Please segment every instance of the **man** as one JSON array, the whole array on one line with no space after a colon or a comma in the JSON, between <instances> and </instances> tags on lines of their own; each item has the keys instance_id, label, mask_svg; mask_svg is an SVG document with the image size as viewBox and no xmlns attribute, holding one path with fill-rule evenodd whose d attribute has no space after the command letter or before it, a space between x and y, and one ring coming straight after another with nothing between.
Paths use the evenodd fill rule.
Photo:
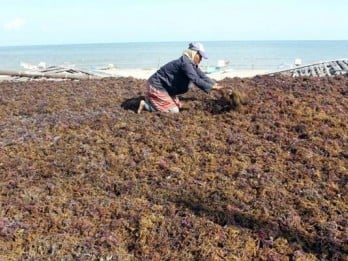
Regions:
<instances>
[{"instance_id":1,"label":"man","mask_svg":"<svg viewBox=\"0 0 348 261\"><path fill-rule=\"evenodd\" d=\"M189 43L188 49L186 49L181 57L168 63L162 67L148 79L147 83L146 96L145 100L141 100L138 109L138 113L141 113L144 109L148 111L157 111L178 113L181 105L177 95L185 93L189 90L190 84L193 84L208 94L212 90L218 90L222 88L200 70L198 66L202 59L203 58L208 59L203 44L198 42Z\"/></svg>"}]
</instances>

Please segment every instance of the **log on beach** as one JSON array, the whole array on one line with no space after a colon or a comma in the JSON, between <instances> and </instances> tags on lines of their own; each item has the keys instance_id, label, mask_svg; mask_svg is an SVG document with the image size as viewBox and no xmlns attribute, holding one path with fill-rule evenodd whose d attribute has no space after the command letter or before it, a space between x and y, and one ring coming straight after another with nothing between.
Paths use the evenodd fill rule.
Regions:
<instances>
[{"instance_id":1,"label":"log on beach","mask_svg":"<svg viewBox=\"0 0 348 261\"><path fill-rule=\"evenodd\" d=\"M348 61L337 61L337 64L343 69L341 70L348 71Z\"/></svg>"},{"instance_id":2,"label":"log on beach","mask_svg":"<svg viewBox=\"0 0 348 261\"><path fill-rule=\"evenodd\" d=\"M348 59L340 59L342 60L337 60L321 62L303 66L300 66L295 68L279 71L268 74L270 75L280 75L296 77L304 76L319 77L331 76L342 75L348 74Z\"/></svg>"},{"instance_id":3,"label":"log on beach","mask_svg":"<svg viewBox=\"0 0 348 261\"><path fill-rule=\"evenodd\" d=\"M0 70L0 75L7 76L18 77L39 78L43 78L64 79L97 79L102 78L96 75L87 73L81 73L80 71L70 72L66 70L61 70L56 73L52 73L38 72L25 72L6 70Z\"/></svg>"}]
</instances>

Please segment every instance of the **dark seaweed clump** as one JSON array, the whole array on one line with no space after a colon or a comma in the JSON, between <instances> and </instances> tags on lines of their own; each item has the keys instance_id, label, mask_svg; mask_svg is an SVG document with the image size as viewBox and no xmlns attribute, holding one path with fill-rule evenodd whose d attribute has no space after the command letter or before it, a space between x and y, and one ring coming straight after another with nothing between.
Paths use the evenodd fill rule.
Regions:
<instances>
[{"instance_id":1,"label":"dark seaweed clump","mask_svg":"<svg viewBox=\"0 0 348 261\"><path fill-rule=\"evenodd\" d=\"M347 93L348 77L322 78L295 78L262 76L249 79L226 79L220 82L226 89L207 95L196 88L181 97L184 106L180 114L143 113L139 115L134 112L143 94L145 81L127 78L79 81L0 82L0 259L5 260L342 260L347 259L348 181L347 165L348 103Z\"/></svg>"}]
</instances>

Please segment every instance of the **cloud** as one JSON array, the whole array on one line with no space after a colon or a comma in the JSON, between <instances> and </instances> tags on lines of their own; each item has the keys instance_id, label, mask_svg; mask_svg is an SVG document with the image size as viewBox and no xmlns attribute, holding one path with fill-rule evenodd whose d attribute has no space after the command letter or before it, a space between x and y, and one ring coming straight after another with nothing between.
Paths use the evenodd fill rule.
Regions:
<instances>
[{"instance_id":1,"label":"cloud","mask_svg":"<svg viewBox=\"0 0 348 261\"><path fill-rule=\"evenodd\" d=\"M25 24L25 20L21 18L16 18L4 24L4 29L8 31L18 30L18 29L22 28Z\"/></svg>"}]
</instances>

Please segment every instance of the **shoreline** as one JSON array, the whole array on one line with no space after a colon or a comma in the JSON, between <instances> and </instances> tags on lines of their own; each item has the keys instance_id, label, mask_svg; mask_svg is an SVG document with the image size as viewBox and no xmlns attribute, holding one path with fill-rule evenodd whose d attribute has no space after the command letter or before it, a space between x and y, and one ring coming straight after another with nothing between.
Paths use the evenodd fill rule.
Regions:
<instances>
[{"instance_id":1,"label":"shoreline","mask_svg":"<svg viewBox=\"0 0 348 261\"><path fill-rule=\"evenodd\" d=\"M259 75L270 73L270 70L255 69L243 70L228 69L224 70L222 70L215 72L206 74L208 77L218 81L227 78L232 78L236 77L243 78L253 77ZM151 75L157 71L157 69L121 69L116 68L112 69L100 71L97 74L101 76L120 77L132 77L138 79L148 79Z\"/></svg>"},{"instance_id":2,"label":"shoreline","mask_svg":"<svg viewBox=\"0 0 348 261\"><path fill-rule=\"evenodd\" d=\"M111 69L99 70L95 71L91 73L98 77L104 78L105 77L113 77L117 78L124 77L132 77L136 79L140 79L144 80L148 79L151 75L157 71L157 69L143 69L139 68L129 69L109 68ZM235 69L221 69L221 70L206 74L208 77L218 81L222 80L226 78L232 78L236 77L241 78L248 78L269 73L269 70L256 69L243 70ZM31 79L28 77L21 77L5 75L0 75L0 81L27 81ZM21 71L27 73L37 73L37 71ZM49 80L53 80L51 79L47 78ZM59 79L54 79L55 80Z\"/></svg>"},{"instance_id":3,"label":"shoreline","mask_svg":"<svg viewBox=\"0 0 348 261\"><path fill-rule=\"evenodd\" d=\"M44 63L38 65L26 64L22 64L24 70L15 71L5 70L0 70L0 81L26 81L35 79L38 80L46 79L50 80L77 79L98 79L110 77L114 78L125 77L130 77L143 80L149 79L159 68L120 68L110 64L105 67L94 69L83 69L72 66L48 66ZM290 66L281 70L275 70L262 68L237 69L227 65L226 61L220 60L217 66L206 66L200 67L206 74L209 78L218 81L228 78L251 78L257 76L281 74L294 77L301 76L309 76L318 77L348 74L348 59L335 59L337 60L315 62L315 63L302 65L300 60L295 66Z\"/></svg>"},{"instance_id":4,"label":"shoreline","mask_svg":"<svg viewBox=\"0 0 348 261\"><path fill-rule=\"evenodd\" d=\"M76 68L56 66L43 67L35 66L23 71L12 71L0 70L0 81L28 81L33 79L40 80L46 79L49 80L80 79L93 79L129 77L142 80L146 80L158 70L157 68L118 68L112 65L107 67L94 70L83 70ZM234 69L227 66L206 68L205 72L208 77L214 80L219 81L228 78L251 78L256 76L269 75L273 75L277 74L295 77L302 76L322 77L327 76L344 75L348 74L348 59L340 59L336 60L318 62L316 63L298 66L276 71L267 69Z\"/></svg>"}]
</instances>

